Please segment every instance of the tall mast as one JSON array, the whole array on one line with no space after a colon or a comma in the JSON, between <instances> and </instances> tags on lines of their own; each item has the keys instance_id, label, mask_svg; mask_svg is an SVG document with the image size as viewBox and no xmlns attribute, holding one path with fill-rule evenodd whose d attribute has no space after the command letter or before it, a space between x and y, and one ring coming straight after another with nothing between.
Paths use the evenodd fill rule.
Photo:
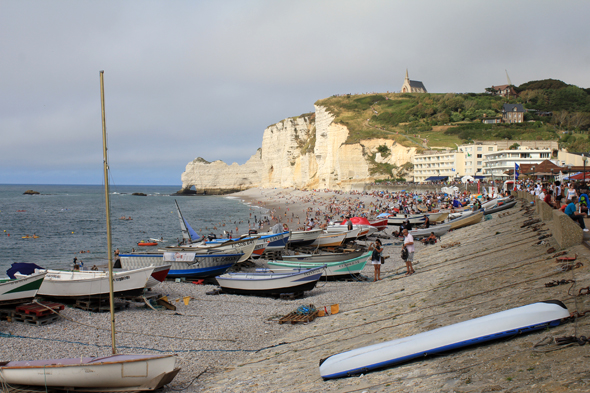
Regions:
<instances>
[{"instance_id":1,"label":"tall mast","mask_svg":"<svg viewBox=\"0 0 590 393\"><path fill-rule=\"evenodd\" d=\"M108 264L109 272L109 280L110 294L109 298L110 302L111 331L112 345L112 354L116 354L115 329L114 299L113 276L113 263L112 240L110 217L110 202L109 195L108 172L107 150L106 125L104 91L104 71L100 71L101 104L102 118L103 157L105 192L106 221L107 231Z\"/></svg>"}]
</instances>

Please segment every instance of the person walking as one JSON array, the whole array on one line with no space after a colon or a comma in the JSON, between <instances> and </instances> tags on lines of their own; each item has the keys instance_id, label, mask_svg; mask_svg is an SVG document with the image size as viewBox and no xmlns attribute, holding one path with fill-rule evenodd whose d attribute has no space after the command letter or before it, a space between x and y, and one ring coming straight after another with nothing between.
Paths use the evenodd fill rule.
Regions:
<instances>
[{"instance_id":1,"label":"person walking","mask_svg":"<svg viewBox=\"0 0 590 393\"><path fill-rule=\"evenodd\" d=\"M408 251L408 256L406 261L405 261L407 270L406 277L416 272L414 270L412 264L415 250L414 245L414 241L413 236L409 233L407 229L404 229L403 232L404 239L404 243L403 247Z\"/></svg>"},{"instance_id":2,"label":"person walking","mask_svg":"<svg viewBox=\"0 0 590 393\"><path fill-rule=\"evenodd\" d=\"M380 277L381 257L383 249L381 242L378 238L376 241L369 246L369 251L373 250L372 251L371 262L374 267L374 282L382 279Z\"/></svg>"}]
</instances>

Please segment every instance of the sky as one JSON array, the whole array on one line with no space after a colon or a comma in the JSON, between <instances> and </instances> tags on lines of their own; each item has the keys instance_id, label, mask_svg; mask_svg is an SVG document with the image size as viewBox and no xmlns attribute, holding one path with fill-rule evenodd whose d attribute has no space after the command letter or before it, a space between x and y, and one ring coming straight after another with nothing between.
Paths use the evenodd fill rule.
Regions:
<instances>
[{"instance_id":1,"label":"sky","mask_svg":"<svg viewBox=\"0 0 590 393\"><path fill-rule=\"evenodd\" d=\"M506 83L506 70L515 86L533 80L552 78L585 88L590 87L590 30L588 1L502 0L323 1L319 0L160 1L0 0L0 184L103 184L102 136L99 71L104 70L105 96L111 185L181 185L181 175L187 163L198 157L242 164L261 146L264 129L284 119L314 111L314 102L335 94L400 91L407 68L411 79L422 81L430 93L483 92L485 88Z\"/></svg>"}]
</instances>

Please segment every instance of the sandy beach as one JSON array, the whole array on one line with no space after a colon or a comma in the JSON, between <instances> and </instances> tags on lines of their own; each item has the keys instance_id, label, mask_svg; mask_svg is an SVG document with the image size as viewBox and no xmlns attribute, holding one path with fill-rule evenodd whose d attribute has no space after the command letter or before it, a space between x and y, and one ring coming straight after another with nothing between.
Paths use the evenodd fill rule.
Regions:
<instances>
[{"instance_id":1,"label":"sandy beach","mask_svg":"<svg viewBox=\"0 0 590 393\"><path fill-rule=\"evenodd\" d=\"M215 287L167 281L153 290L167 296L178 310L151 311L138 303L116 313L117 345L122 353L177 353L182 370L173 382L161 391L210 392L390 392L456 391L461 392L504 391L587 391L588 373L585 360L588 348L576 346L557 347L553 344L534 346L546 337L588 333L588 318L549 330L470 348L354 377L322 381L318 368L320 359L344 351L413 334L518 306L549 299L561 299L571 311L590 309L590 299L567 295L571 284L548 288L543 284L549 281L576 278L571 294L590 284L588 252L582 245L568 250L571 255L576 254L585 266L566 272L561 271L546 250L552 243L536 246L540 235L548 233L546 226L538 231L520 227L527 217L520 201L515 208L472 226L450 232L436 245L417 245L415 263L416 274L405 278L405 267L394 239L384 239L386 260L382 268L382 281L321 282L302 299L289 300L232 295L205 295ZM1 360L18 360L110 354L109 314L91 313L67 307L58 322L42 327L0 321ZM283 217L285 211L302 222L309 208L325 210L337 199L343 205L362 202L365 209L373 209L381 201L371 196L289 190L254 189L231 195L275 212ZM278 319L303 304L314 304L318 309L338 303L340 313L319 318L308 324L278 324ZM372 278L372 265L367 265L363 274ZM187 296L191 298L187 306L181 300Z\"/></svg>"}]
</instances>

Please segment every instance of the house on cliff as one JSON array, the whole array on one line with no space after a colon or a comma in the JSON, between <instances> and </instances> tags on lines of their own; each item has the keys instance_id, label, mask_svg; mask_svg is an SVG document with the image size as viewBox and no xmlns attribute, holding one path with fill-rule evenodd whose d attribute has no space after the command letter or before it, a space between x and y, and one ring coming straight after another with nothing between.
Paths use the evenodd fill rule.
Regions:
<instances>
[{"instance_id":1,"label":"house on cliff","mask_svg":"<svg viewBox=\"0 0 590 393\"><path fill-rule=\"evenodd\" d=\"M406 74L405 78L404 83L401 90L402 93L427 93L427 91L424 85L421 81L418 81L410 80L408 74L408 70L406 70Z\"/></svg>"}]
</instances>

